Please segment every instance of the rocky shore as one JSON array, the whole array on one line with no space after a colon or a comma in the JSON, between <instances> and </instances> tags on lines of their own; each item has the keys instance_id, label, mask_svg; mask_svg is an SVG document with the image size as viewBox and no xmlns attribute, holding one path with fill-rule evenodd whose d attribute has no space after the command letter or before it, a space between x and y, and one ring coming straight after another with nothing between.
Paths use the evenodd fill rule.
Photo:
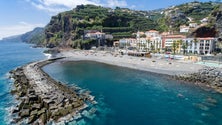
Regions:
<instances>
[{"instance_id":1,"label":"rocky shore","mask_svg":"<svg viewBox=\"0 0 222 125\"><path fill-rule=\"evenodd\" d=\"M220 93L222 93L222 69L211 67L204 67L204 68L199 70L198 72L194 73L179 75L175 75L174 77L175 79L185 81L194 83L199 86L204 87L215 90L216 91Z\"/></svg>"},{"instance_id":2,"label":"rocky shore","mask_svg":"<svg viewBox=\"0 0 222 125\"><path fill-rule=\"evenodd\" d=\"M55 58L57 59L52 59L44 61L37 62L31 63L25 66L16 69L10 72L11 76L10 77L14 79L14 89L10 92L15 95L19 103L16 107L11 113L16 114L16 118L13 119L15 124L19 123L32 124L46 124L52 121L55 122L60 122L64 120L64 117L66 117L66 120L71 120L73 116L86 107L85 101L92 101L89 95L85 94L80 94L75 91L75 88L70 88L61 83L56 81L50 77L41 69L44 66L57 60L61 58Z\"/></svg>"}]
</instances>

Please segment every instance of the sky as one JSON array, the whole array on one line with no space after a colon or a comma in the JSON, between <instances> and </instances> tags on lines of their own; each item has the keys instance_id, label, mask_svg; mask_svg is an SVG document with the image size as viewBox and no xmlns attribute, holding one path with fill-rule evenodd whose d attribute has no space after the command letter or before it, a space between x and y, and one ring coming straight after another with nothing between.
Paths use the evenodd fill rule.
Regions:
<instances>
[{"instance_id":1,"label":"sky","mask_svg":"<svg viewBox=\"0 0 222 125\"><path fill-rule=\"evenodd\" d=\"M117 6L120 7L124 7L136 10L150 10L169 7L169 6L178 5L183 3L195 1L193 0L0 0L0 39L11 36L22 34L29 31L33 30L36 27L44 27L50 20L51 16L52 16L64 11L69 10L76 7L76 5L87 4L91 4L114 8ZM208 0L196 0L201 2L205 2L210 1Z\"/></svg>"}]
</instances>

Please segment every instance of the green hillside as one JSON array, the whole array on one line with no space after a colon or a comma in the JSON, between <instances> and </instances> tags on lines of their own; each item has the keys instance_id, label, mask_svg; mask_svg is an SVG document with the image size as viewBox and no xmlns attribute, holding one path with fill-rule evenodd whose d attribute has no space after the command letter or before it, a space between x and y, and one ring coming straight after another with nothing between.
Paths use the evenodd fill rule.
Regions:
<instances>
[{"instance_id":1,"label":"green hillside","mask_svg":"<svg viewBox=\"0 0 222 125\"><path fill-rule=\"evenodd\" d=\"M114 36L114 40L117 40L121 38L126 38L131 37L133 32L135 32L139 30L141 31L145 31L151 29L157 29L158 25L155 21L148 18L144 15L138 11L133 11L129 9L125 8L118 8L114 9L91 5L81 5L79 6L78 6L74 9L73 10L61 13L56 16L53 16L50 22L46 27L45 31L46 35L46 39L47 43L52 43L58 45L63 44L67 45L74 44L76 40L77 40L81 39L84 34L84 30L97 30L102 31L106 33L111 34Z\"/></svg>"}]
</instances>

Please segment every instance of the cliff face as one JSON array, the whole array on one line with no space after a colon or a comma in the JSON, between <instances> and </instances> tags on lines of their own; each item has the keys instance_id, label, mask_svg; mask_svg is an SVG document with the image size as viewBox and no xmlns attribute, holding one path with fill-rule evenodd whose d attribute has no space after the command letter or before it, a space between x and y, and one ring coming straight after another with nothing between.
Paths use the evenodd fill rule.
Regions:
<instances>
[{"instance_id":1,"label":"cliff face","mask_svg":"<svg viewBox=\"0 0 222 125\"><path fill-rule=\"evenodd\" d=\"M217 30L218 30L218 35L221 39L222 37L222 6L221 4L218 8L218 9L215 14L216 21L215 25Z\"/></svg>"}]
</instances>

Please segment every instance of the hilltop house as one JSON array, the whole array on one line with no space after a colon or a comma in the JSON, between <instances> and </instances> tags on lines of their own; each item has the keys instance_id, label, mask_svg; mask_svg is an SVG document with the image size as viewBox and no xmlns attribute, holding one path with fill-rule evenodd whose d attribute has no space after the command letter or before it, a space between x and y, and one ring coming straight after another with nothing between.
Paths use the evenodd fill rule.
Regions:
<instances>
[{"instance_id":1,"label":"hilltop house","mask_svg":"<svg viewBox=\"0 0 222 125\"><path fill-rule=\"evenodd\" d=\"M195 28L199 25L196 23L189 23L189 27L191 28Z\"/></svg>"},{"instance_id":2,"label":"hilltop house","mask_svg":"<svg viewBox=\"0 0 222 125\"><path fill-rule=\"evenodd\" d=\"M188 33L190 29L190 27L185 25L181 25L183 26L180 26L180 33Z\"/></svg>"},{"instance_id":3,"label":"hilltop house","mask_svg":"<svg viewBox=\"0 0 222 125\"><path fill-rule=\"evenodd\" d=\"M84 32L84 37L83 38L84 40L89 39L97 40L99 45L104 45L107 39L113 39L113 36L112 35L103 33L96 30L87 30L85 31Z\"/></svg>"},{"instance_id":4,"label":"hilltop house","mask_svg":"<svg viewBox=\"0 0 222 125\"><path fill-rule=\"evenodd\" d=\"M87 39L105 39L105 33L102 33L98 31L94 32L93 30L93 32L89 32L84 35L84 38Z\"/></svg>"}]
</instances>

